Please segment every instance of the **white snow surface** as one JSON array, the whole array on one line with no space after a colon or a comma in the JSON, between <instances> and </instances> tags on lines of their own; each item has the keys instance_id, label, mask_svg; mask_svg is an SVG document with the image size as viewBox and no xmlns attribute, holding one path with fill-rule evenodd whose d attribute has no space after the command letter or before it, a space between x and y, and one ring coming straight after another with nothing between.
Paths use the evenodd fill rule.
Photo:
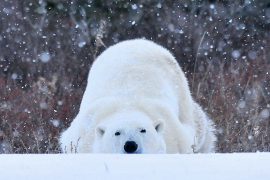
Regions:
<instances>
[{"instance_id":1,"label":"white snow surface","mask_svg":"<svg viewBox=\"0 0 270 180\"><path fill-rule=\"evenodd\" d=\"M177 179L188 180L246 180L270 180L270 153L236 153L234 154L186 154L164 155L124 155L84 154L58 154L42 155L38 154L26 155L0 155L0 179L7 180L49 180L53 179L58 180L62 179L67 180L101 179L120 180L144 179L165 180Z\"/></svg>"}]
</instances>

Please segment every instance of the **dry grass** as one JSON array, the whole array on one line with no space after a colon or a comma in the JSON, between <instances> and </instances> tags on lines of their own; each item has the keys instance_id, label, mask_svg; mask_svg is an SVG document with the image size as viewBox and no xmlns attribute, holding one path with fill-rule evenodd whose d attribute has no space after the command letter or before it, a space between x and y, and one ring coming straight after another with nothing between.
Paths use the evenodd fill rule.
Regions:
<instances>
[{"instance_id":1,"label":"dry grass","mask_svg":"<svg viewBox=\"0 0 270 180\"><path fill-rule=\"evenodd\" d=\"M269 130L270 125L269 116L270 103L269 92L269 82L270 78L267 72L270 68L270 64L265 59L257 59L256 64L252 63L243 65L242 62L231 62L226 69L222 63L215 70L212 64L208 64L205 68L206 72L194 74L196 81L194 84L194 96L211 116L214 120L216 124L218 136L218 152L245 152L268 151L270 150L269 141L270 143ZM256 69L261 69L261 74L260 72Z\"/></svg>"}]
</instances>

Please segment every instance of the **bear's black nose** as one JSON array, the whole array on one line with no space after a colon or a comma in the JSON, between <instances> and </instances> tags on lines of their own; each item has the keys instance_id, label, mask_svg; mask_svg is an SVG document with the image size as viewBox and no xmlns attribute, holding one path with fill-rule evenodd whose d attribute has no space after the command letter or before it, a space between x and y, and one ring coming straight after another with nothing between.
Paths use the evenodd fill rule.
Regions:
<instances>
[{"instance_id":1,"label":"bear's black nose","mask_svg":"<svg viewBox=\"0 0 270 180\"><path fill-rule=\"evenodd\" d=\"M129 153L133 153L137 150L138 146L136 143L137 142L131 141L127 141L124 146L124 148L125 152Z\"/></svg>"}]
</instances>

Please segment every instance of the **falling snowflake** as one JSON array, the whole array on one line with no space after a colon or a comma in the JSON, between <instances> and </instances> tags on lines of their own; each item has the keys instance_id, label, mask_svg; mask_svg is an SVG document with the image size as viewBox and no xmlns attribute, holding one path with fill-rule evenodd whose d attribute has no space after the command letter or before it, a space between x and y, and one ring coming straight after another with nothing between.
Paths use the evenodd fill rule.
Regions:
<instances>
[{"instance_id":1,"label":"falling snowflake","mask_svg":"<svg viewBox=\"0 0 270 180\"><path fill-rule=\"evenodd\" d=\"M51 124L55 127L59 127L60 123L60 121L56 119L52 119L54 120L50 120Z\"/></svg>"},{"instance_id":2,"label":"falling snowflake","mask_svg":"<svg viewBox=\"0 0 270 180\"><path fill-rule=\"evenodd\" d=\"M267 109L263 109L260 113L260 117L263 119L265 119L269 118L270 114L269 110Z\"/></svg>"},{"instance_id":3,"label":"falling snowflake","mask_svg":"<svg viewBox=\"0 0 270 180\"><path fill-rule=\"evenodd\" d=\"M40 108L43 109L47 109L48 107L47 103L45 102L41 102L40 104Z\"/></svg>"},{"instance_id":4,"label":"falling snowflake","mask_svg":"<svg viewBox=\"0 0 270 180\"><path fill-rule=\"evenodd\" d=\"M257 54L256 51L250 51L248 52L248 56L251 60L255 60L257 58Z\"/></svg>"},{"instance_id":5,"label":"falling snowflake","mask_svg":"<svg viewBox=\"0 0 270 180\"><path fill-rule=\"evenodd\" d=\"M238 104L238 108L242 109L245 108L246 104L246 103L244 100L240 100Z\"/></svg>"},{"instance_id":6,"label":"falling snowflake","mask_svg":"<svg viewBox=\"0 0 270 180\"><path fill-rule=\"evenodd\" d=\"M240 51L238 50L234 50L234 52L233 50L231 54L234 59L238 59L241 55Z\"/></svg>"},{"instance_id":7,"label":"falling snowflake","mask_svg":"<svg viewBox=\"0 0 270 180\"><path fill-rule=\"evenodd\" d=\"M11 79L16 80L18 77L19 76L15 73L14 72L11 76Z\"/></svg>"},{"instance_id":8,"label":"falling snowflake","mask_svg":"<svg viewBox=\"0 0 270 180\"><path fill-rule=\"evenodd\" d=\"M80 41L78 44L79 47L81 48L85 46L86 44L86 42L84 41Z\"/></svg>"},{"instance_id":9,"label":"falling snowflake","mask_svg":"<svg viewBox=\"0 0 270 180\"><path fill-rule=\"evenodd\" d=\"M50 61L51 57L50 53L48 52L44 52L40 54L39 57L41 61L41 62L46 63Z\"/></svg>"}]
</instances>

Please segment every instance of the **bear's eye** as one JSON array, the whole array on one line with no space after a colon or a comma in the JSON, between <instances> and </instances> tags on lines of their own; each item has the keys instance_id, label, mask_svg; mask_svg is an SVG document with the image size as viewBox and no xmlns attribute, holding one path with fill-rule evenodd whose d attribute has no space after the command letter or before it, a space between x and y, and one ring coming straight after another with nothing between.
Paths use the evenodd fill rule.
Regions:
<instances>
[{"instance_id":1,"label":"bear's eye","mask_svg":"<svg viewBox=\"0 0 270 180\"><path fill-rule=\"evenodd\" d=\"M147 130L143 129L139 132L144 133L146 133L146 131Z\"/></svg>"},{"instance_id":2,"label":"bear's eye","mask_svg":"<svg viewBox=\"0 0 270 180\"><path fill-rule=\"evenodd\" d=\"M119 136L121 134L118 130L116 133L115 131L115 136Z\"/></svg>"}]
</instances>

